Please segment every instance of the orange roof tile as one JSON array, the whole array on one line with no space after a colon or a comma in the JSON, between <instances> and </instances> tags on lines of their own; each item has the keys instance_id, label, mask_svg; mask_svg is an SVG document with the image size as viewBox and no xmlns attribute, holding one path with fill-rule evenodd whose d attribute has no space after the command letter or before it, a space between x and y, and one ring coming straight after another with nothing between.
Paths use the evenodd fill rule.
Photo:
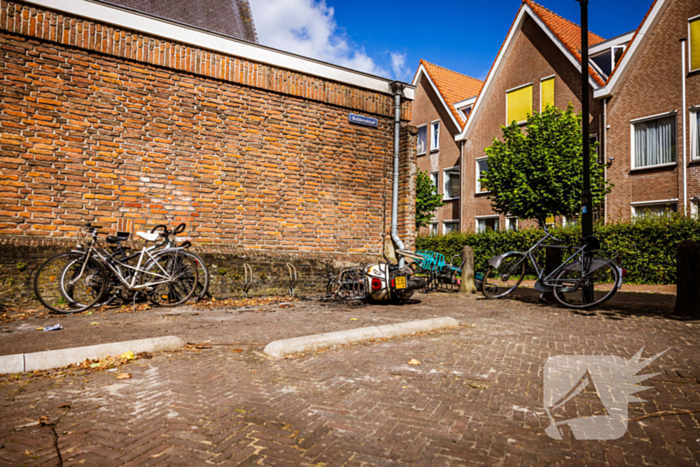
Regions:
<instances>
[{"instance_id":1,"label":"orange roof tile","mask_svg":"<svg viewBox=\"0 0 700 467\"><path fill-rule=\"evenodd\" d=\"M420 64L424 66L431 79L444 99L457 122L462 122L460 115L453 104L478 95L483 87L484 82L475 78L444 68L421 59Z\"/></svg>"},{"instance_id":2,"label":"orange roof tile","mask_svg":"<svg viewBox=\"0 0 700 467\"><path fill-rule=\"evenodd\" d=\"M556 14L531 0L523 0L523 3L528 5L540 18L552 32L578 61L581 62L581 30L580 26ZM598 35L589 31L588 36L589 47L606 40ZM603 87L606 81L589 65L589 72L596 82Z\"/></svg>"}]
</instances>

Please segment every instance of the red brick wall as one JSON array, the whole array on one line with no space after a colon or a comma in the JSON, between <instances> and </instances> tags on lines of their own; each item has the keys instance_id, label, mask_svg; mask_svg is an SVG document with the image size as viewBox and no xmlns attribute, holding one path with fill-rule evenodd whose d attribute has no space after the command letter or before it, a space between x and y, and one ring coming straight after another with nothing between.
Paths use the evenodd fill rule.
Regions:
<instances>
[{"instance_id":1,"label":"red brick wall","mask_svg":"<svg viewBox=\"0 0 700 467\"><path fill-rule=\"evenodd\" d=\"M636 58L616 93L609 101L607 108L608 138L607 156L616 157L607 173L615 186L608 198L609 219L629 219L631 215L631 202L678 199L680 209L683 204L682 171L682 72L680 38L688 37L688 19L700 14L700 4L695 0L672 0ZM671 167L631 171L632 158L631 151L631 120L676 110L678 136L677 155L678 165ZM695 72L686 77L688 107L700 104L700 72ZM700 166L691 162L688 171L688 198L700 195ZM688 154L690 151L690 126L688 121L686 136Z\"/></svg>"},{"instance_id":2,"label":"red brick wall","mask_svg":"<svg viewBox=\"0 0 700 467\"><path fill-rule=\"evenodd\" d=\"M349 253L379 253L382 241L383 191L391 188L384 166L391 163L393 139L392 97L104 25L3 0L0 9L0 40L2 92L0 154L0 235L57 237L70 236L86 221L94 221L112 230L131 219L136 230L168 220L189 223L188 233L199 243L222 242L235 247ZM348 112L366 113L379 119L379 129L348 124ZM404 220L402 235L412 235L411 222ZM403 118L410 119L410 101L403 105ZM404 171L410 168L410 157L404 156ZM404 217L410 217L410 208L404 208Z\"/></svg>"},{"instance_id":3,"label":"red brick wall","mask_svg":"<svg viewBox=\"0 0 700 467\"><path fill-rule=\"evenodd\" d=\"M455 126L436 93L425 77L416 89L416 96L413 104L411 124L415 126L428 125L428 145L426 154L417 157L417 166L421 170L429 173L435 171L439 172L438 192L443 195L444 189L444 174L443 169L460 166L460 146L454 139L461 129ZM444 233L442 223L447 220L460 220L460 199L451 201L446 201L446 205L437 209L433 221L439 222L439 232ZM430 123L436 120L440 120L439 151L431 152L429 140L430 136ZM430 231L427 226L421 229L421 234L426 234Z\"/></svg>"},{"instance_id":4,"label":"red brick wall","mask_svg":"<svg viewBox=\"0 0 700 467\"><path fill-rule=\"evenodd\" d=\"M513 88L533 82L533 111L539 111L540 99L540 80L555 74L555 103L557 107L564 108L571 102L577 112L581 112L581 80L580 73L545 34L540 27L528 18L514 39L514 44L494 82L487 99L480 104L481 108L473 129L465 145L465 165L463 172L462 191L463 195L462 210L462 230L475 230L476 226L475 216L482 216L494 214L487 194L476 194L476 159L485 156L484 149L492 144L494 138L501 139L502 133L501 126L506 123L506 91ZM589 86L590 102L591 133L602 133L602 103L593 99L593 91ZM500 215L500 229L505 228L505 216Z\"/></svg>"}]
</instances>

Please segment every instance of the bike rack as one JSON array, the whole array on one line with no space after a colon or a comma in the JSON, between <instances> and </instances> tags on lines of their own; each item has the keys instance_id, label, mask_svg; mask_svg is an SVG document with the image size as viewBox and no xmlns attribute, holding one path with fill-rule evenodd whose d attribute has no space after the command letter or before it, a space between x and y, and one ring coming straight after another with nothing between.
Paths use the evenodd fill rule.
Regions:
<instances>
[{"instance_id":1,"label":"bike rack","mask_svg":"<svg viewBox=\"0 0 700 467\"><path fill-rule=\"evenodd\" d=\"M290 263L286 263L287 268L290 276L288 290L289 295L294 296L295 296L294 289L298 281L298 277L296 268L291 264Z\"/></svg>"},{"instance_id":2,"label":"bike rack","mask_svg":"<svg viewBox=\"0 0 700 467\"><path fill-rule=\"evenodd\" d=\"M248 294L250 290L254 284L254 278L252 269L250 265L244 262L244 277L243 294L245 299L248 299Z\"/></svg>"}]
</instances>

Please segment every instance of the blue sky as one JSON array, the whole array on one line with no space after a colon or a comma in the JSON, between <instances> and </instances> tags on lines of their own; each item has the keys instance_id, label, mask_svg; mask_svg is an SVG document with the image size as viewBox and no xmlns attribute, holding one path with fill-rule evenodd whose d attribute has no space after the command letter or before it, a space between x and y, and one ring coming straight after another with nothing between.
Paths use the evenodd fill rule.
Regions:
<instances>
[{"instance_id":1,"label":"blue sky","mask_svg":"<svg viewBox=\"0 0 700 467\"><path fill-rule=\"evenodd\" d=\"M250 0L260 43L341 65L389 77L410 81L421 58L445 67L484 80L520 5L522 0L499 0L485 1L467 0L452 2L404 0L400 2L391 0L325 0ZM607 39L637 28L653 0L589 0L589 29ZM538 0L539 4L580 25L580 4L575 0Z\"/></svg>"}]
</instances>

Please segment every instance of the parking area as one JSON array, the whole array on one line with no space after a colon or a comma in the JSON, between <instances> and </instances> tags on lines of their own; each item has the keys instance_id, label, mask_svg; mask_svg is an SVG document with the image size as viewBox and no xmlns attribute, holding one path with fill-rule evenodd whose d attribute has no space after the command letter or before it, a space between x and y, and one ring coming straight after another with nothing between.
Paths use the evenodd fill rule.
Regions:
<instances>
[{"instance_id":1,"label":"parking area","mask_svg":"<svg viewBox=\"0 0 700 467\"><path fill-rule=\"evenodd\" d=\"M172 309L150 309L130 313L116 309L69 317L28 317L1 325L0 355L172 334L199 346L136 360L115 371L61 371L0 377L0 465L56 465L58 447L65 465L456 465L693 465L700 463L700 412L676 414L700 409L700 322L671 317L675 296L653 294L618 294L613 302L592 313L579 313L538 302L534 292L525 290L511 300L493 301L453 294L419 295L406 305L358 305L304 301L283 301ZM642 373L661 373L643 384L652 388L639 394L646 402L630 402L627 433L615 440L576 440L565 427L562 440L554 440L544 432L550 421L543 408L543 368L549 357L560 355L616 355L627 361L643 347L644 359L668 349ZM378 324L386 324L441 316L455 317L463 326L446 332L374 342L283 359L272 359L261 353L265 343L278 339ZM555 416L564 419L607 414L592 385L558 409ZM62 322L63 331L44 333L35 328ZM56 446L51 425L56 422ZM130 379L117 379L128 372Z\"/></svg>"}]
</instances>

